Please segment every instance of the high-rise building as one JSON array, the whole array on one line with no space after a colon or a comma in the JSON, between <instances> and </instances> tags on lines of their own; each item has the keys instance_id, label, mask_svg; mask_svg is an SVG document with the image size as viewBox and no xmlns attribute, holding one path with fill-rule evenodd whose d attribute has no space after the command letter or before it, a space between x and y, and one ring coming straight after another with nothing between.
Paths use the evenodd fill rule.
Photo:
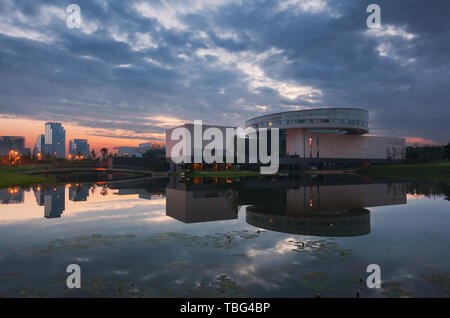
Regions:
<instances>
[{"instance_id":1,"label":"high-rise building","mask_svg":"<svg viewBox=\"0 0 450 318\"><path fill-rule=\"evenodd\" d=\"M49 122L45 124L45 152L53 156L64 158L66 153L65 150L66 132L61 123Z\"/></svg>"},{"instance_id":2,"label":"high-rise building","mask_svg":"<svg viewBox=\"0 0 450 318\"><path fill-rule=\"evenodd\" d=\"M24 153L25 147L25 137L21 136L0 136L0 156L6 156L13 150L17 152L21 155Z\"/></svg>"},{"instance_id":3,"label":"high-rise building","mask_svg":"<svg viewBox=\"0 0 450 318\"><path fill-rule=\"evenodd\" d=\"M42 154L46 152L45 149L45 135L43 134L39 134L37 138L34 150L34 155L37 156L39 152L41 154Z\"/></svg>"},{"instance_id":4,"label":"high-rise building","mask_svg":"<svg viewBox=\"0 0 450 318\"><path fill-rule=\"evenodd\" d=\"M69 154L73 156L74 157L80 155L86 158L90 155L90 151L89 146L87 139L74 139L69 141Z\"/></svg>"}]
</instances>

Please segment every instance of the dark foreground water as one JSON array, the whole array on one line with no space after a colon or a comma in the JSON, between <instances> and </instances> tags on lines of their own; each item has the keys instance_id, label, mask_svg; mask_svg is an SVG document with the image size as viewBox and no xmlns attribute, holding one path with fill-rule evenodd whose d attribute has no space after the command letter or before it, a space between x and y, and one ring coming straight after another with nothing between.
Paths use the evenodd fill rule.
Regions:
<instances>
[{"instance_id":1,"label":"dark foreground water","mask_svg":"<svg viewBox=\"0 0 450 318\"><path fill-rule=\"evenodd\" d=\"M232 180L222 179L198 179L187 181L176 179L105 184L74 184L38 186L28 189L0 189L0 297L104 297L313 297L318 293L323 297L376 297L450 297L450 221L449 186L444 184L412 184L396 182L384 183L350 177L320 177L275 180L271 179ZM81 268L81 289L67 289L66 284L66 266L77 263ZM366 285L368 264L379 264L382 284L380 289L369 289Z\"/></svg>"}]
</instances>

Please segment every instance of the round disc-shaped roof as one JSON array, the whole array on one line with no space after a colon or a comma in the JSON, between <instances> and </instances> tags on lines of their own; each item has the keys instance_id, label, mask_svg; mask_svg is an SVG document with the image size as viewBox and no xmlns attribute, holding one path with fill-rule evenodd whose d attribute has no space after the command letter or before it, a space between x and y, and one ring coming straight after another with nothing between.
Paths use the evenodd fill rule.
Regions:
<instances>
[{"instance_id":1,"label":"round disc-shaped roof","mask_svg":"<svg viewBox=\"0 0 450 318\"><path fill-rule=\"evenodd\" d=\"M369 111L359 108L319 108L317 109L311 109L276 113L253 118L246 121L246 127L261 128L272 128L289 129L304 128L321 132L359 134L365 134L369 132Z\"/></svg>"}]
</instances>

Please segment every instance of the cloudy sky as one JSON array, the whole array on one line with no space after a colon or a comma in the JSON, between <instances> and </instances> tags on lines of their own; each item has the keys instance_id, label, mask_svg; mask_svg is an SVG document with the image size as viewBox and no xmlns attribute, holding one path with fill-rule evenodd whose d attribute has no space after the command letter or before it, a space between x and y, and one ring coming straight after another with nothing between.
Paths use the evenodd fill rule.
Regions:
<instances>
[{"instance_id":1,"label":"cloudy sky","mask_svg":"<svg viewBox=\"0 0 450 318\"><path fill-rule=\"evenodd\" d=\"M361 107L371 110L371 134L408 137L409 142L448 142L450 134L450 1L400 0L393 1L323 0L187 0L121 1L97 0L45 1L0 0L0 135L26 135L28 146L34 146L35 139L46 121L62 121L68 130L68 137L87 137L96 146L130 145L147 140L164 138L164 128L201 118L205 123L242 125L246 119L268 113L316 107ZM66 8L72 2L81 7L82 29L68 29ZM381 29L368 29L366 8L372 2L381 6Z\"/></svg>"}]
</instances>

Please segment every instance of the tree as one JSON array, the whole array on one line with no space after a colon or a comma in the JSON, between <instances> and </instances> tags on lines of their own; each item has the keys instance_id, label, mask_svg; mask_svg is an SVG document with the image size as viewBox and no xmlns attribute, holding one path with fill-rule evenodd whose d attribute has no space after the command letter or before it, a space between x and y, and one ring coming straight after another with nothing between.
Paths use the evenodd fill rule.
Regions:
<instances>
[{"instance_id":1,"label":"tree","mask_svg":"<svg viewBox=\"0 0 450 318\"><path fill-rule=\"evenodd\" d=\"M107 160L108 153L108 149L104 147L102 148L101 148L100 152L101 152L103 160Z\"/></svg>"},{"instance_id":2,"label":"tree","mask_svg":"<svg viewBox=\"0 0 450 318\"><path fill-rule=\"evenodd\" d=\"M95 160L96 158L96 153L94 149L93 149L90 154L91 159Z\"/></svg>"},{"instance_id":3,"label":"tree","mask_svg":"<svg viewBox=\"0 0 450 318\"><path fill-rule=\"evenodd\" d=\"M444 147L444 159L450 160L450 142L445 146Z\"/></svg>"}]
</instances>

